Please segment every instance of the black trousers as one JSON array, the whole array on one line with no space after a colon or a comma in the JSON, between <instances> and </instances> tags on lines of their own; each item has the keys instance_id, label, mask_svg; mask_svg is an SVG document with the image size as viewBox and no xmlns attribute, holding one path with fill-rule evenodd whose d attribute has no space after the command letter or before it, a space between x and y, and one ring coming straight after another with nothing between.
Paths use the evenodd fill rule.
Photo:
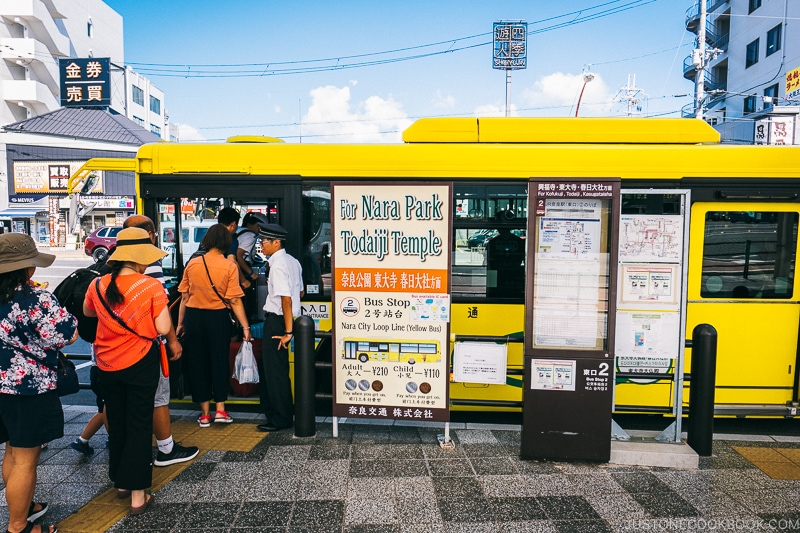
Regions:
<instances>
[{"instance_id":1,"label":"black trousers","mask_svg":"<svg viewBox=\"0 0 800 533\"><path fill-rule=\"evenodd\" d=\"M209 310L186 307L184 321L185 333L183 346L189 369L189 375L191 384L192 400L197 403L208 401L223 402L227 400L230 387L231 370L229 360L231 326L228 309Z\"/></svg>"},{"instance_id":2,"label":"black trousers","mask_svg":"<svg viewBox=\"0 0 800 533\"><path fill-rule=\"evenodd\" d=\"M105 401L109 438L109 476L115 487L130 490L140 490L149 488L152 484L152 444L154 399L159 379L160 365L160 349L154 345L140 361L125 369L116 371L105 371L98 369L98 385Z\"/></svg>"},{"instance_id":3,"label":"black trousers","mask_svg":"<svg viewBox=\"0 0 800 533\"><path fill-rule=\"evenodd\" d=\"M293 399L289 374L289 356L287 348L278 349L279 339L272 339L273 336L285 334L284 316L268 313L265 315L264 334L262 344L262 357L259 363L259 388L261 407L269 423L279 427L288 427L292 425L294 413Z\"/></svg>"}]
</instances>

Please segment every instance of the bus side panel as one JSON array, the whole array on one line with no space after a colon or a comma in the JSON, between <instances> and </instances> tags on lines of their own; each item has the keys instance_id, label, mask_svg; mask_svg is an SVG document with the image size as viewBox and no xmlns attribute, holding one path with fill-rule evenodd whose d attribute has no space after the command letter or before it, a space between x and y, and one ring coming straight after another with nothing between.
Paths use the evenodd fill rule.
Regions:
<instances>
[{"instance_id":1,"label":"bus side panel","mask_svg":"<svg viewBox=\"0 0 800 533\"><path fill-rule=\"evenodd\" d=\"M472 304L452 304L451 334L460 335L500 335L519 336L524 330L524 305ZM450 383L450 400L496 400L522 402L522 374L508 375L506 385L495 385L471 383ZM521 370L523 367L523 343L509 343L507 368ZM522 411L518 408L508 408L464 406L452 405L451 410L463 410Z\"/></svg>"},{"instance_id":2,"label":"bus side panel","mask_svg":"<svg viewBox=\"0 0 800 533\"><path fill-rule=\"evenodd\" d=\"M800 303L768 303L706 302L708 303L689 303L687 318L687 338L691 338L693 327L706 322L714 327L718 334L715 404L784 404L791 399L794 380L798 325L800 318ZM691 370L692 349L686 349L686 373ZM683 400L688 403L688 386Z\"/></svg>"}]
</instances>

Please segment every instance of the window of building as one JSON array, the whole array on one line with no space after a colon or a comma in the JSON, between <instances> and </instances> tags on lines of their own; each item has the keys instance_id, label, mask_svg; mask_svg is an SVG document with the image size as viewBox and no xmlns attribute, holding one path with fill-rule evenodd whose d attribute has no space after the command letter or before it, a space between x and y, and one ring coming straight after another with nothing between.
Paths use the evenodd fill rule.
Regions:
<instances>
[{"instance_id":1,"label":"window of building","mask_svg":"<svg viewBox=\"0 0 800 533\"><path fill-rule=\"evenodd\" d=\"M778 83L764 89L764 108L767 109L771 108L773 105L777 103L778 93Z\"/></svg>"},{"instance_id":2,"label":"window of building","mask_svg":"<svg viewBox=\"0 0 800 533\"><path fill-rule=\"evenodd\" d=\"M781 49L781 45L782 25L779 24L767 32L767 39L766 56L769 56L774 53Z\"/></svg>"},{"instance_id":3,"label":"window of building","mask_svg":"<svg viewBox=\"0 0 800 533\"><path fill-rule=\"evenodd\" d=\"M151 113L152 112L160 115L161 104L159 99L152 96L151 95L149 99L150 107L149 105Z\"/></svg>"},{"instance_id":4,"label":"window of building","mask_svg":"<svg viewBox=\"0 0 800 533\"><path fill-rule=\"evenodd\" d=\"M143 127L145 126L145 121L141 118L137 116L134 115L132 118L135 123Z\"/></svg>"},{"instance_id":5,"label":"window of building","mask_svg":"<svg viewBox=\"0 0 800 533\"><path fill-rule=\"evenodd\" d=\"M159 136L161 135L161 127L160 127L157 125L151 123L150 126L150 131L155 134Z\"/></svg>"},{"instance_id":6,"label":"window of building","mask_svg":"<svg viewBox=\"0 0 800 533\"><path fill-rule=\"evenodd\" d=\"M136 85L132 85L132 96L133 102L139 105L144 106L144 91Z\"/></svg>"},{"instance_id":7,"label":"window of building","mask_svg":"<svg viewBox=\"0 0 800 533\"><path fill-rule=\"evenodd\" d=\"M751 13L762 5L762 0L749 0L749 13Z\"/></svg>"},{"instance_id":8,"label":"window of building","mask_svg":"<svg viewBox=\"0 0 800 533\"><path fill-rule=\"evenodd\" d=\"M744 101L743 114L745 115L756 112L756 102L757 98L756 95L753 95L745 97Z\"/></svg>"},{"instance_id":9,"label":"window of building","mask_svg":"<svg viewBox=\"0 0 800 533\"><path fill-rule=\"evenodd\" d=\"M724 212L706 212L704 236L701 298L748 299L785 299L792 298L798 226L798 216L796 212ZM747 230L740 228L746 226Z\"/></svg>"},{"instance_id":10,"label":"window of building","mask_svg":"<svg viewBox=\"0 0 800 533\"><path fill-rule=\"evenodd\" d=\"M756 39L747 45L746 54L746 69L758 62L759 48L759 39Z\"/></svg>"}]
</instances>

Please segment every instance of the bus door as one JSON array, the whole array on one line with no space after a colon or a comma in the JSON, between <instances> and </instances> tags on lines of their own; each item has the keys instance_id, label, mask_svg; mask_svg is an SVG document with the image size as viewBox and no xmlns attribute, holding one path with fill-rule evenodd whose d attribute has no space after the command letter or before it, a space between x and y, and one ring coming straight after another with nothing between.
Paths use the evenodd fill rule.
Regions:
<instances>
[{"instance_id":1,"label":"bus door","mask_svg":"<svg viewBox=\"0 0 800 533\"><path fill-rule=\"evenodd\" d=\"M717 367L715 400L718 414L755 414L757 406L786 406L787 401L797 401L798 329L800 322L800 293L795 285L796 258L798 251L798 220L800 216L800 204L780 203L736 203L699 202L692 205L688 294L687 339L697 324L706 323L712 325L718 333ZM687 350L687 357L691 357L691 350Z\"/></svg>"}]
</instances>

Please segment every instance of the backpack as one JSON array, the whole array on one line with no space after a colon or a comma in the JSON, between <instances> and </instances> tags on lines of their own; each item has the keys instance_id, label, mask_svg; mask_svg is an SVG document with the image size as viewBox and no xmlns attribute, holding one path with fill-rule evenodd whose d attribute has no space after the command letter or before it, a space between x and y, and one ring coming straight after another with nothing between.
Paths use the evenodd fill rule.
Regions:
<instances>
[{"instance_id":1,"label":"backpack","mask_svg":"<svg viewBox=\"0 0 800 533\"><path fill-rule=\"evenodd\" d=\"M243 258L248 265L252 265L254 261L254 254L256 247L257 239L258 235L254 232L247 228L243 228L238 230L236 234L237 239L242 235L246 233L251 233L256 237L253 242L249 250L245 251Z\"/></svg>"},{"instance_id":2,"label":"backpack","mask_svg":"<svg viewBox=\"0 0 800 533\"><path fill-rule=\"evenodd\" d=\"M90 283L97 277L110 273L111 269L104 258L90 267L78 269L68 276L53 290L53 294L62 306L78 319L78 334L84 340L91 343L95 341L98 322L97 317L86 317L83 313L83 302Z\"/></svg>"}]
</instances>

